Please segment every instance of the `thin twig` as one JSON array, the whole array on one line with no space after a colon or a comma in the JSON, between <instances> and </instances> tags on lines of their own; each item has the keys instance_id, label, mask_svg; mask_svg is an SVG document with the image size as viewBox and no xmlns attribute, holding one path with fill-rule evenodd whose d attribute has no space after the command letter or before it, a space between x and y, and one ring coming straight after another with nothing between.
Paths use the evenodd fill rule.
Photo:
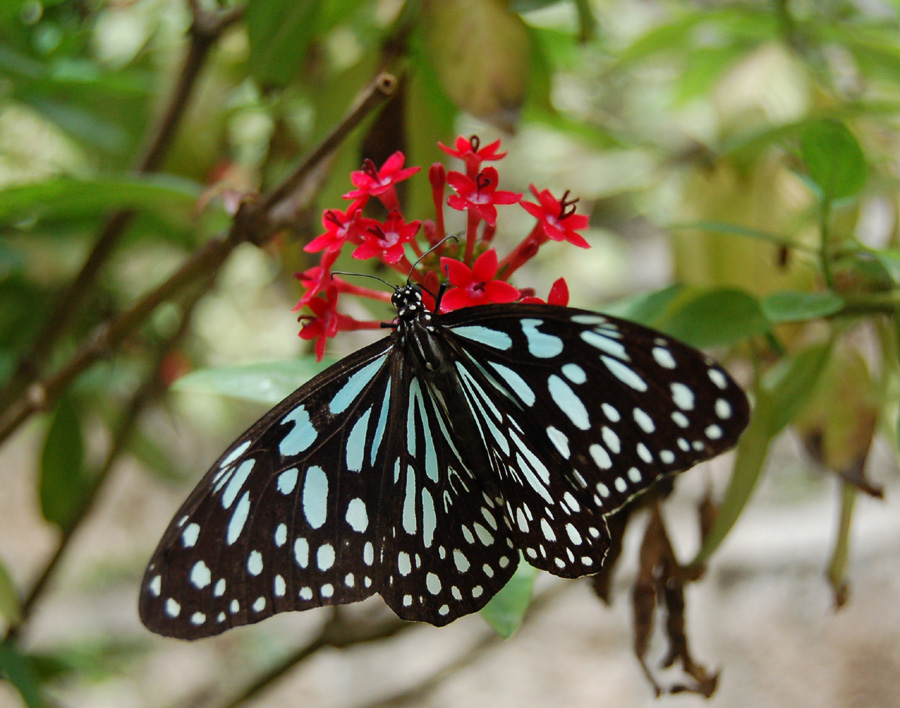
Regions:
<instances>
[{"instance_id":1,"label":"thin twig","mask_svg":"<svg viewBox=\"0 0 900 708\"><path fill-rule=\"evenodd\" d=\"M20 357L0 399L0 412L6 412L14 403L16 398L41 376L48 354L73 321L90 293L102 267L106 263L136 214L135 210L120 210L108 217L81 269L70 285L60 294L28 351ZM150 133L135 169L138 174L151 172L158 167L172 142L186 110L192 92L211 49L224 31L243 15L243 7L217 13L204 13L192 4L194 19L190 32L191 40L178 80L170 96L166 108Z\"/></svg>"},{"instance_id":2,"label":"thin twig","mask_svg":"<svg viewBox=\"0 0 900 708\"><path fill-rule=\"evenodd\" d=\"M25 421L36 412L51 407L63 391L86 369L113 349L142 324L158 305L170 299L187 286L216 271L235 248L246 240L260 246L268 241L283 224L280 220L272 220L271 215L283 198L287 198L292 191L284 187L288 183L295 191L304 186L303 180L316 181L323 179L315 170L362 120L365 116L390 97L397 83L393 75L381 74L367 89L362 99L286 180L269 195L243 204L236 215L227 237L211 240L186 260L178 270L163 283L113 320L99 325L90 332L83 347L55 373L30 385L21 397L0 418L0 444L4 441ZM313 190L307 190L309 201Z\"/></svg>"},{"instance_id":3,"label":"thin twig","mask_svg":"<svg viewBox=\"0 0 900 708\"><path fill-rule=\"evenodd\" d=\"M493 631L481 637L465 652L438 669L411 688L398 692L391 696L357 706L357 708L394 708L407 705L427 705L426 697L443 683L463 669L473 664L482 654L502 644L505 640ZM573 582L559 582L535 596L528 608L528 618L533 619L551 605L551 601L574 586Z\"/></svg>"},{"instance_id":4,"label":"thin twig","mask_svg":"<svg viewBox=\"0 0 900 708\"><path fill-rule=\"evenodd\" d=\"M376 622L368 623L344 619L344 613L336 610L331 618L313 640L298 649L258 676L232 696L214 708L236 708L247 703L268 688L287 673L323 649L327 648L340 649L385 640L415 627L416 623L406 622L394 616L390 616ZM184 707L196 705L192 701Z\"/></svg>"}]
</instances>

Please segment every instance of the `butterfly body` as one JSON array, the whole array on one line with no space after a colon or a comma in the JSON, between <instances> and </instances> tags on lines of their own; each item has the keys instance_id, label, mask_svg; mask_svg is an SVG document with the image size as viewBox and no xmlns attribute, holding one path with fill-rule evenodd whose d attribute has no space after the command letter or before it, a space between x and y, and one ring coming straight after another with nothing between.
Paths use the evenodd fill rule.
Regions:
<instances>
[{"instance_id":1,"label":"butterfly body","mask_svg":"<svg viewBox=\"0 0 900 708\"><path fill-rule=\"evenodd\" d=\"M748 420L747 398L721 368L700 352L644 327L588 311L545 305L489 305L440 314L428 310L416 285L395 290L392 301L398 312L390 334L327 369L279 404L241 436L213 466L173 519L147 569L140 599L141 620L156 633L190 639L216 634L230 627L257 622L277 612L359 601L377 592L400 617L442 625L481 608L511 577L520 559L565 578L598 572L610 540L604 518L662 476L684 469L733 445Z\"/></svg>"}]
</instances>

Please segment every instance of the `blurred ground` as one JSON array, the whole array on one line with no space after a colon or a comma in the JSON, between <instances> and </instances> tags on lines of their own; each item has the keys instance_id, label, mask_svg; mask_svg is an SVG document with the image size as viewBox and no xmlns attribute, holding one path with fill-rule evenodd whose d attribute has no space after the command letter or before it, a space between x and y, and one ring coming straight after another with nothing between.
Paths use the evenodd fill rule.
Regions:
<instances>
[{"instance_id":1,"label":"blurred ground","mask_svg":"<svg viewBox=\"0 0 900 708\"><path fill-rule=\"evenodd\" d=\"M792 446L783 444L787 454L777 470L771 470L752 505L712 563L708 575L688 592L688 632L695 660L722 671L717 693L710 701L683 695L655 700L631 652L629 582L633 576L638 534L632 529L616 585L614 608L606 608L595 599L588 583L540 576L538 590L560 593L507 642L496 642L408 705L447 708L459 706L596 708L600 706L658 706L867 708L900 706L900 517L890 503L900 491L896 473L883 458L872 477L887 484L887 503L860 498L853 533L850 604L836 613L823 575L833 537L837 507L834 482L791 461ZM30 636L34 650L81 647L112 639L131 649L120 658L59 685L59 705L75 708L139 708L161 706L216 706L263 667L309 639L326 616L318 611L288 615L193 645L154 637L141 628L136 615L136 594L143 563L158 535L165 504L177 505L177 494L149 493L145 476L124 468L101 502L103 509L84 532L54 591L40 609ZM416 627L395 639L346 651L322 651L249 704L262 707L349 708L374 705L411 687L464 656L491 633L478 616L463 619L446 628ZM0 461L0 484L5 490L0 505L4 557L19 573L29 573L52 539L38 524L32 494L8 458L17 451L11 447ZM691 508L708 477L720 482L727 478L727 463L682 475L677 495L665 512L682 558L688 558L693 547ZM359 619L381 611L377 598L350 610ZM18 697L0 685L0 708L19 706ZM657 661L666 650L660 639L654 647ZM664 683L682 678L676 674L661 674Z\"/></svg>"}]
</instances>

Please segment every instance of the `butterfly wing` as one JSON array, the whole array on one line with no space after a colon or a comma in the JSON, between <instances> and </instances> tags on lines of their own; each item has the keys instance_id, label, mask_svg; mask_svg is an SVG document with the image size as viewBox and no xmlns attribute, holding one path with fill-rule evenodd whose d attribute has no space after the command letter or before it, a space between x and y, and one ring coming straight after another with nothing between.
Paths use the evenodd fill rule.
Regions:
<instances>
[{"instance_id":1,"label":"butterfly wing","mask_svg":"<svg viewBox=\"0 0 900 708\"><path fill-rule=\"evenodd\" d=\"M213 635L235 626L253 623L279 612L362 600L375 592L380 582L379 545L376 524L384 464L389 454L388 418L403 410L393 380L399 354L390 337L361 350L324 371L280 403L236 440L202 479L171 522L151 560L144 577L139 604L140 618L149 629L163 635L191 639Z\"/></svg>"},{"instance_id":2,"label":"butterfly wing","mask_svg":"<svg viewBox=\"0 0 900 708\"><path fill-rule=\"evenodd\" d=\"M258 622L278 612L354 602L379 592L399 617L442 625L481 608L510 578L519 560L507 528L502 527L496 499L486 494L478 480L490 472L483 446L479 455L459 451L460 418L439 401L391 338L352 354L299 389L239 437L200 482L170 524L146 571L139 604L143 624L158 634L188 639L210 636L235 626Z\"/></svg>"},{"instance_id":3,"label":"butterfly wing","mask_svg":"<svg viewBox=\"0 0 900 708\"><path fill-rule=\"evenodd\" d=\"M500 479L516 545L532 565L563 577L576 577L597 571L610 541L603 517L621 507L629 498L648 488L661 476L684 470L733 446L748 422L749 410L745 395L722 368L702 353L660 333L637 324L581 310L541 305L468 307L442 317L448 345L453 348L461 381L486 440L490 441L492 462Z\"/></svg>"}]
</instances>

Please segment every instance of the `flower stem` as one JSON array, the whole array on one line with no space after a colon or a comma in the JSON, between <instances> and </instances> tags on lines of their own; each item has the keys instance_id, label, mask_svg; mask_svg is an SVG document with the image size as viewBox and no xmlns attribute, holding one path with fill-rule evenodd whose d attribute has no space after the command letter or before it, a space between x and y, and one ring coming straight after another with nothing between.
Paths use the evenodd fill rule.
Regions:
<instances>
[{"instance_id":1,"label":"flower stem","mask_svg":"<svg viewBox=\"0 0 900 708\"><path fill-rule=\"evenodd\" d=\"M467 222L466 245L464 262L468 265L472 265L475 245L477 237L477 227L480 221L480 217L474 209L469 209L467 213Z\"/></svg>"}]
</instances>

